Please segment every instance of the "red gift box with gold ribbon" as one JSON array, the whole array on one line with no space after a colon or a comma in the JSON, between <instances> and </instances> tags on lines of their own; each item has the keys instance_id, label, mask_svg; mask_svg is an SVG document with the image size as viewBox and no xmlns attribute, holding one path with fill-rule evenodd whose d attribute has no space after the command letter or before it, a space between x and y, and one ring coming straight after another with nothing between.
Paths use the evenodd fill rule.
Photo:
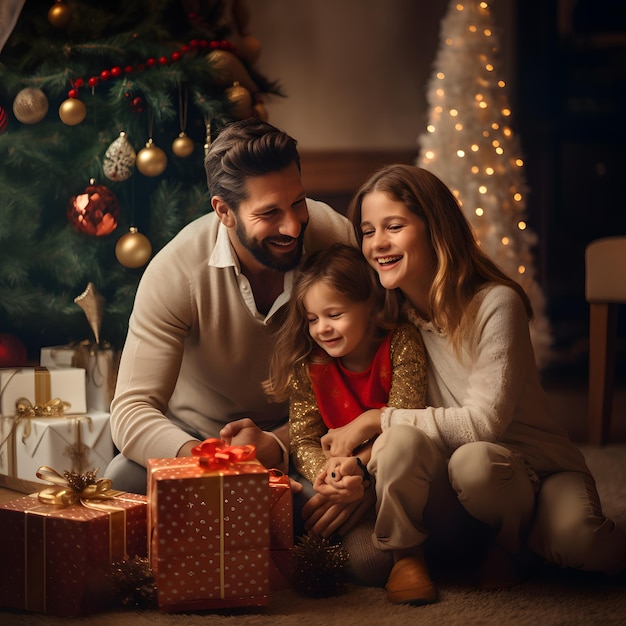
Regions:
<instances>
[{"instance_id":1,"label":"red gift box with gold ribbon","mask_svg":"<svg viewBox=\"0 0 626 626\"><path fill-rule=\"evenodd\" d=\"M0 606L4 607L67 617L83 615L110 608L114 592L111 582L112 564L134 556L145 557L147 552L146 517L146 496L111 490L109 480L100 479L80 493L69 487L63 487L61 476L49 468L40 468L42 480L54 479L58 487L46 487L39 493L0 504L0 581Z\"/></svg>"},{"instance_id":2,"label":"red gift box with gold ribbon","mask_svg":"<svg viewBox=\"0 0 626 626\"><path fill-rule=\"evenodd\" d=\"M255 457L255 446L228 446L220 439L209 439L193 449L194 456L148 460L148 518L149 558L155 580L159 608L164 611L186 611L267 605L269 600L269 472Z\"/></svg>"},{"instance_id":3,"label":"red gift box with gold ribbon","mask_svg":"<svg viewBox=\"0 0 626 626\"><path fill-rule=\"evenodd\" d=\"M292 587L295 570L294 556L292 551L293 543L293 498L288 476L277 470L270 470L270 590L275 591Z\"/></svg>"}]
</instances>

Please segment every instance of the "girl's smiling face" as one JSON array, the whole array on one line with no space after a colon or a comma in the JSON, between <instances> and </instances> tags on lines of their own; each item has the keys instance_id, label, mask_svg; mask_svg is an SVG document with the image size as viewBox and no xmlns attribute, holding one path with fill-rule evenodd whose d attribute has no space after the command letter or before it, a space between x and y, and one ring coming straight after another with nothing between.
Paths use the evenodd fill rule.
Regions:
<instances>
[{"instance_id":1,"label":"girl's smiling face","mask_svg":"<svg viewBox=\"0 0 626 626\"><path fill-rule=\"evenodd\" d=\"M365 257L378 274L381 284L387 289L400 289L411 303L424 315L428 316L428 297L437 266L436 258L429 238L427 225L423 219L407 208L405 204L390 197L386 192L374 191L364 196L361 205L361 214L362 250Z\"/></svg>"},{"instance_id":2,"label":"girl's smiling face","mask_svg":"<svg viewBox=\"0 0 626 626\"><path fill-rule=\"evenodd\" d=\"M323 280L315 283L310 287L303 298L303 302L308 321L308 328L312 339L331 357L340 359L346 368L356 371L361 371L367 368L371 354L371 323L372 307L369 302L354 302L338 292Z\"/></svg>"}]
</instances>

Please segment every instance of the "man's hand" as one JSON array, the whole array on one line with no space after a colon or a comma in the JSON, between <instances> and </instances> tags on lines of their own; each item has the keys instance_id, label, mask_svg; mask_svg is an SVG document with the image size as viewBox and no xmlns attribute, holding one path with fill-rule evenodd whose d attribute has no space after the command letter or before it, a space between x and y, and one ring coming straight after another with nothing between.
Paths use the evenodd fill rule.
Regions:
<instances>
[{"instance_id":1,"label":"man's hand","mask_svg":"<svg viewBox=\"0 0 626 626\"><path fill-rule=\"evenodd\" d=\"M363 515L375 501L374 489L366 490L364 496L361 500L348 503L332 503L323 494L316 494L306 502L302 510L302 516L305 523L305 530L312 531L322 537L326 538L337 532L343 536L356 525Z\"/></svg>"},{"instance_id":2,"label":"man's hand","mask_svg":"<svg viewBox=\"0 0 626 626\"><path fill-rule=\"evenodd\" d=\"M192 450L195 446L199 445L200 441L196 440L191 440L183 445L178 451L177 457L183 457L192 456Z\"/></svg>"},{"instance_id":3,"label":"man's hand","mask_svg":"<svg viewBox=\"0 0 626 626\"><path fill-rule=\"evenodd\" d=\"M288 469L288 459L284 458L283 450L273 436L262 430L249 418L243 418L226 424L220 431L220 438L224 440L227 445L246 445L253 444L256 448L256 457L267 469L277 468L286 473ZM284 442L287 436L287 425L283 425L272 432ZM296 494L302 490L302 486L295 481L291 481L293 490Z\"/></svg>"}]
</instances>

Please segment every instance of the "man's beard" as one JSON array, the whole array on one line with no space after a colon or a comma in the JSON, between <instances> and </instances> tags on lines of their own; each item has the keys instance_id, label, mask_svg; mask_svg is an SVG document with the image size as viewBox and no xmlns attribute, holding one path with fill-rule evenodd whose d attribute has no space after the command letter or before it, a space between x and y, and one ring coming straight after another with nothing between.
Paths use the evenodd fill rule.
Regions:
<instances>
[{"instance_id":1,"label":"man's beard","mask_svg":"<svg viewBox=\"0 0 626 626\"><path fill-rule=\"evenodd\" d=\"M301 231L297 239L299 244L290 256L282 255L278 259L262 240L260 243L257 239L248 237L244 227L237 221L235 229L238 238L243 247L250 252L254 259L269 269L286 272L296 268L299 264L302 257L304 234L309 221L302 224ZM282 237L286 241L290 241L293 239L288 237ZM270 238L276 240L280 240L280 236Z\"/></svg>"}]
</instances>

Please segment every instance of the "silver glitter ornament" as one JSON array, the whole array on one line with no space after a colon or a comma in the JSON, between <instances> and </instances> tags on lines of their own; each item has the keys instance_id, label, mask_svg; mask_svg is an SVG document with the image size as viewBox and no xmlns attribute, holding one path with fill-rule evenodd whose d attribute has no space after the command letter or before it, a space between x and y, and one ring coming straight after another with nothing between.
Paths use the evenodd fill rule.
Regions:
<instances>
[{"instance_id":1,"label":"silver glitter ornament","mask_svg":"<svg viewBox=\"0 0 626 626\"><path fill-rule=\"evenodd\" d=\"M103 163L103 172L108 179L114 181L123 181L128 179L132 175L136 160L136 153L129 141L124 131L122 131L117 139L112 142L106 151Z\"/></svg>"}]
</instances>

